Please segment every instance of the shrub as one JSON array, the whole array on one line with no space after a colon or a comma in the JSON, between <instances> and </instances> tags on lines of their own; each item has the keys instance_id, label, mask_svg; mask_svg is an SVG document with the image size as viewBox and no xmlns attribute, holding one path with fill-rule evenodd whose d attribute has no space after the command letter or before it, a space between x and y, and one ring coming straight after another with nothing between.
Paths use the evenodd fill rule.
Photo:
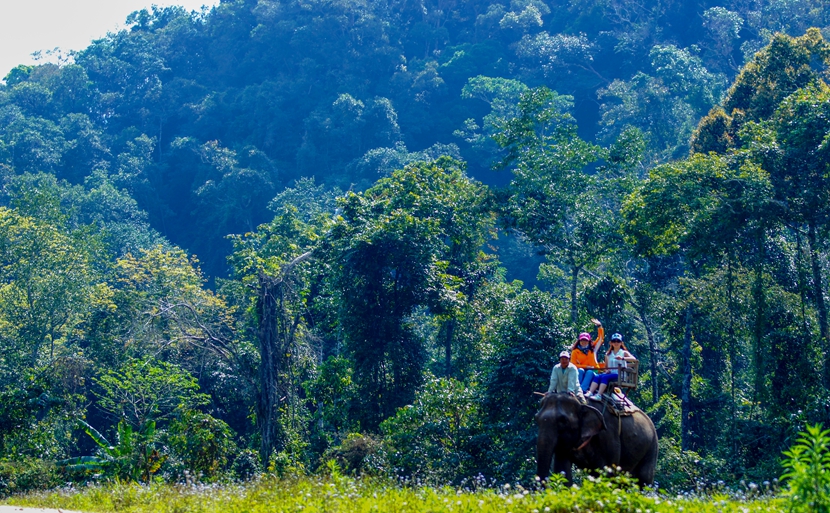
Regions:
<instances>
[{"instance_id":1,"label":"shrub","mask_svg":"<svg viewBox=\"0 0 830 513\"><path fill-rule=\"evenodd\" d=\"M346 474L355 476L367 474L376 476L379 466L375 464L382 456L381 443L374 437L357 433L352 433L338 446L330 448L323 456L324 461L334 461L340 469L343 469Z\"/></svg>"},{"instance_id":2,"label":"shrub","mask_svg":"<svg viewBox=\"0 0 830 513\"><path fill-rule=\"evenodd\" d=\"M299 431L287 423L282 425L283 431L283 446L281 450L272 452L268 465L267 471L278 476L282 477L293 475L299 476L307 473L308 453L308 445L307 438Z\"/></svg>"},{"instance_id":3,"label":"shrub","mask_svg":"<svg viewBox=\"0 0 830 513\"><path fill-rule=\"evenodd\" d=\"M454 379L432 378L418 391L412 404L399 409L395 415L382 423L381 427L388 450L388 458L398 477L438 485L456 482L469 475L473 459L470 446L474 436L480 429L480 417L474 389Z\"/></svg>"},{"instance_id":4,"label":"shrub","mask_svg":"<svg viewBox=\"0 0 830 513\"><path fill-rule=\"evenodd\" d=\"M0 497L6 497L12 494L17 494L39 490L44 490L58 486L63 482L59 473L53 463L38 459L28 458L14 462L0 461Z\"/></svg>"},{"instance_id":5,"label":"shrub","mask_svg":"<svg viewBox=\"0 0 830 513\"><path fill-rule=\"evenodd\" d=\"M238 453L231 467L231 471L236 478L242 480L248 480L262 472L262 468L258 452L248 449L244 449Z\"/></svg>"},{"instance_id":6,"label":"shrub","mask_svg":"<svg viewBox=\"0 0 830 513\"><path fill-rule=\"evenodd\" d=\"M723 460L710 456L704 457L693 451L684 451L677 440L672 438L660 438L659 443L659 455L656 472L657 482L660 488L670 492L687 492L693 490L699 491L711 487L726 474L725 468L726 464Z\"/></svg>"},{"instance_id":7,"label":"shrub","mask_svg":"<svg viewBox=\"0 0 830 513\"><path fill-rule=\"evenodd\" d=\"M232 457L237 451L237 447L233 440L233 433L229 426L223 421L196 410L186 410L177 418L172 421L168 430L167 438L174 460L191 474L210 480L217 477L219 473L227 468Z\"/></svg>"}]
</instances>

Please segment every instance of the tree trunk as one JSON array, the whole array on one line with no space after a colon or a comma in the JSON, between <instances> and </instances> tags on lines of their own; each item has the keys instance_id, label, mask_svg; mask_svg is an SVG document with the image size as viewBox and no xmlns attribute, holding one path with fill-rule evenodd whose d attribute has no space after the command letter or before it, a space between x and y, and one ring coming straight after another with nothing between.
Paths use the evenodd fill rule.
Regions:
<instances>
[{"instance_id":1,"label":"tree trunk","mask_svg":"<svg viewBox=\"0 0 830 513\"><path fill-rule=\"evenodd\" d=\"M260 451L263 462L266 466L274 450L282 448L284 437L283 429L280 420L281 404L289 399L292 383L290 364L290 351L300 319L299 314L292 317L286 307L286 296L287 286L284 279L270 277L260 274L257 301L256 305L259 323L257 335L260 357L260 387L257 410L257 421L261 437ZM292 263L286 268L290 271Z\"/></svg>"},{"instance_id":2,"label":"tree trunk","mask_svg":"<svg viewBox=\"0 0 830 513\"><path fill-rule=\"evenodd\" d=\"M733 253L730 251L727 256L727 299L729 312L728 335L729 339L728 343L733 346L736 342L735 323L734 318L737 308L735 302L733 264L734 264ZM731 414L730 418L731 426L731 432L735 434L737 428L736 395L735 351L727 351L730 377L731 406L730 404ZM730 437L733 457L733 462L737 462L738 441L736 437Z\"/></svg>"},{"instance_id":3,"label":"tree trunk","mask_svg":"<svg viewBox=\"0 0 830 513\"><path fill-rule=\"evenodd\" d=\"M631 303L637 313L639 322L642 324L646 332L648 343L650 356L649 361L649 369L651 376L652 399L655 404L659 399L658 368L658 350L655 336L647 313L648 309L648 299L645 297L640 297L636 300L631 300Z\"/></svg>"},{"instance_id":4,"label":"tree trunk","mask_svg":"<svg viewBox=\"0 0 830 513\"><path fill-rule=\"evenodd\" d=\"M445 375L448 379L452 377L452 346L454 331L454 329L456 322L455 318L451 318L446 322L445 345Z\"/></svg>"},{"instance_id":5,"label":"tree trunk","mask_svg":"<svg viewBox=\"0 0 830 513\"><path fill-rule=\"evenodd\" d=\"M281 314L279 307L282 300L274 295L281 294L280 287L269 277L260 274L257 302L257 312L259 319L259 325L257 334L260 357L260 366L259 370L260 386L257 414L257 422L261 438L260 453L263 463L267 466L272 453L279 443L279 375L281 368L280 339L279 326Z\"/></svg>"},{"instance_id":6,"label":"tree trunk","mask_svg":"<svg viewBox=\"0 0 830 513\"><path fill-rule=\"evenodd\" d=\"M815 221L811 220L808 223L808 237L814 288L814 294L818 316L821 341L821 351L826 355L830 351L829 342L827 311L824 298L823 285ZM826 385L830 384L830 368L826 358L823 358L824 363L823 372L823 381Z\"/></svg>"},{"instance_id":7,"label":"tree trunk","mask_svg":"<svg viewBox=\"0 0 830 513\"><path fill-rule=\"evenodd\" d=\"M572 265L572 272L571 295L571 321L572 325L576 325L578 317L577 288L578 290L578 277L581 270L581 266Z\"/></svg>"},{"instance_id":8,"label":"tree trunk","mask_svg":"<svg viewBox=\"0 0 830 513\"><path fill-rule=\"evenodd\" d=\"M798 284L800 299L800 305L802 328L803 333L809 338L812 338L807 317L807 271L805 267L804 248L800 228L797 226L792 228L795 236L797 251L797 258L796 262L797 268Z\"/></svg>"},{"instance_id":9,"label":"tree trunk","mask_svg":"<svg viewBox=\"0 0 830 513\"><path fill-rule=\"evenodd\" d=\"M650 358L650 362L649 362L652 385L652 399L655 404L659 399L658 372L658 362L657 358L658 354L658 350L656 340L652 329L650 323L647 318L645 312L641 313L642 321L646 331L649 346Z\"/></svg>"},{"instance_id":10,"label":"tree trunk","mask_svg":"<svg viewBox=\"0 0 830 513\"><path fill-rule=\"evenodd\" d=\"M681 448L684 450L690 450L690 437L691 431L690 427L691 393L692 370L691 363L691 347L693 315L692 307L691 303L687 305L685 315L685 327L684 340L681 355L682 359L681 363L682 369L681 406Z\"/></svg>"},{"instance_id":11,"label":"tree trunk","mask_svg":"<svg viewBox=\"0 0 830 513\"><path fill-rule=\"evenodd\" d=\"M291 293L287 283L297 265L311 258L313 252L308 250L283 266L281 276L273 277L260 273L258 277L256 308L258 323L257 337L260 356L260 367L259 371L260 387L257 405L257 422L261 438L260 451L263 463L267 467L271 455L275 449L281 448L283 441L283 433L280 421L280 406L282 401L289 398L290 388L289 350L292 346L298 325L301 318L299 314L292 317L286 306L286 293Z\"/></svg>"},{"instance_id":12,"label":"tree trunk","mask_svg":"<svg viewBox=\"0 0 830 513\"><path fill-rule=\"evenodd\" d=\"M753 294L755 306L754 345L753 355L754 371L754 395L750 412L750 418L753 416L754 405L764 401L766 389L764 385L766 373L765 357L766 309L766 299L763 280L763 274L765 259L765 227L759 227L756 236L756 246L757 255L754 272Z\"/></svg>"}]
</instances>

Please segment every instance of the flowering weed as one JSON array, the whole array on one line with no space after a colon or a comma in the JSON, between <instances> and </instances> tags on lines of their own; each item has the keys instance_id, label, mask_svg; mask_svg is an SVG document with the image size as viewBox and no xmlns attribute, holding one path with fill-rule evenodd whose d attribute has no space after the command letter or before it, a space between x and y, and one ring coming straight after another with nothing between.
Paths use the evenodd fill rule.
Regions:
<instances>
[{"instance_id":1,"label":"flowering weed","mask_svg":"<svg viewBox=\"0 0 830 513\"><path fill-rule=\"evenodd\" d=\"M786 504L782 499L768 498L749 500L737 500L723 496L671 497L638 490L626 476L587 477L581 487L567 487L555 483L546 489L530 490L518 485L506 485L472 491L452 488L408 487L372 479L355 479L333 472L327 477L289 479L267 478L242 484L189 486L122 484L118 483L11 498L9 502L18 505L59 508L90 512L249 513L271 512L324 513L355 512L451 513L496 512L529 513L599 512L646 513L671 512L759 512L770 513L786 511Z\"/></svg>"}]
</instances>

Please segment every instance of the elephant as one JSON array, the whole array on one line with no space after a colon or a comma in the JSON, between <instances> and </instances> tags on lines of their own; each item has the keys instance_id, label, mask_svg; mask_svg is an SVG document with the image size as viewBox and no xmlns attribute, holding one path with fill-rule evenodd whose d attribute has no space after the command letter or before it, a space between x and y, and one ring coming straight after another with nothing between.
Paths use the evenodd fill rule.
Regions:
<instances>
[{"instance_id":1,"label":"elephant","mask_svg":"<svg viewBox=\"0 0 830 513\"><path fill-rule=\"evenodd\" d=\"M605 467L618 466L638 480L641 487L653 484L658 452L658 439L656 430L650 418L643 412L638 410L631 414L618 417L608 408L603 408L603 412L593 406L583 404L572 395L565 393L548 393L540 400L541 408L535 417L539 428L537 444L537 476L543 483L549 475L552 457L555 473L563 473L570 485L572 481L572 463L586 470L597 470Z\"/></svg>"}]
</instances>

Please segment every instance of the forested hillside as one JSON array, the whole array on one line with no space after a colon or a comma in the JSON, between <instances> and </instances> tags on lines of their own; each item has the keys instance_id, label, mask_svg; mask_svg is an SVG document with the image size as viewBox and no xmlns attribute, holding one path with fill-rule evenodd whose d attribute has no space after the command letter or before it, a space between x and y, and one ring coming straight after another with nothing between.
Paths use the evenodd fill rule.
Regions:
<instances>
[{"instance_id":1,"label":"forested hillside","mask_svg":"<svg viewBox=\"0 0 830 513\"><path fill-rule=\"evenodd\" d=\"M440 484L477 476L502 482L533 478L535 391L545 391L555 356L598 317L610 332L620 332L641 363L640 386L631 396L654 420L662 441L658 483L685 488L700 480L772 479L780 474L780 455L806 423L827 422L830 411L830 326L826 307L830 149L830 8L822 0L632 1L323 1L229 0L201 13L156 8L130 14L127 30L103 37L60 64L14 67L0 88L0 486L9 491L104 475L137 480L242 477L267 469L278 474L312 472L331 458L347 470Z\"/></svg>"}]
</instances>

